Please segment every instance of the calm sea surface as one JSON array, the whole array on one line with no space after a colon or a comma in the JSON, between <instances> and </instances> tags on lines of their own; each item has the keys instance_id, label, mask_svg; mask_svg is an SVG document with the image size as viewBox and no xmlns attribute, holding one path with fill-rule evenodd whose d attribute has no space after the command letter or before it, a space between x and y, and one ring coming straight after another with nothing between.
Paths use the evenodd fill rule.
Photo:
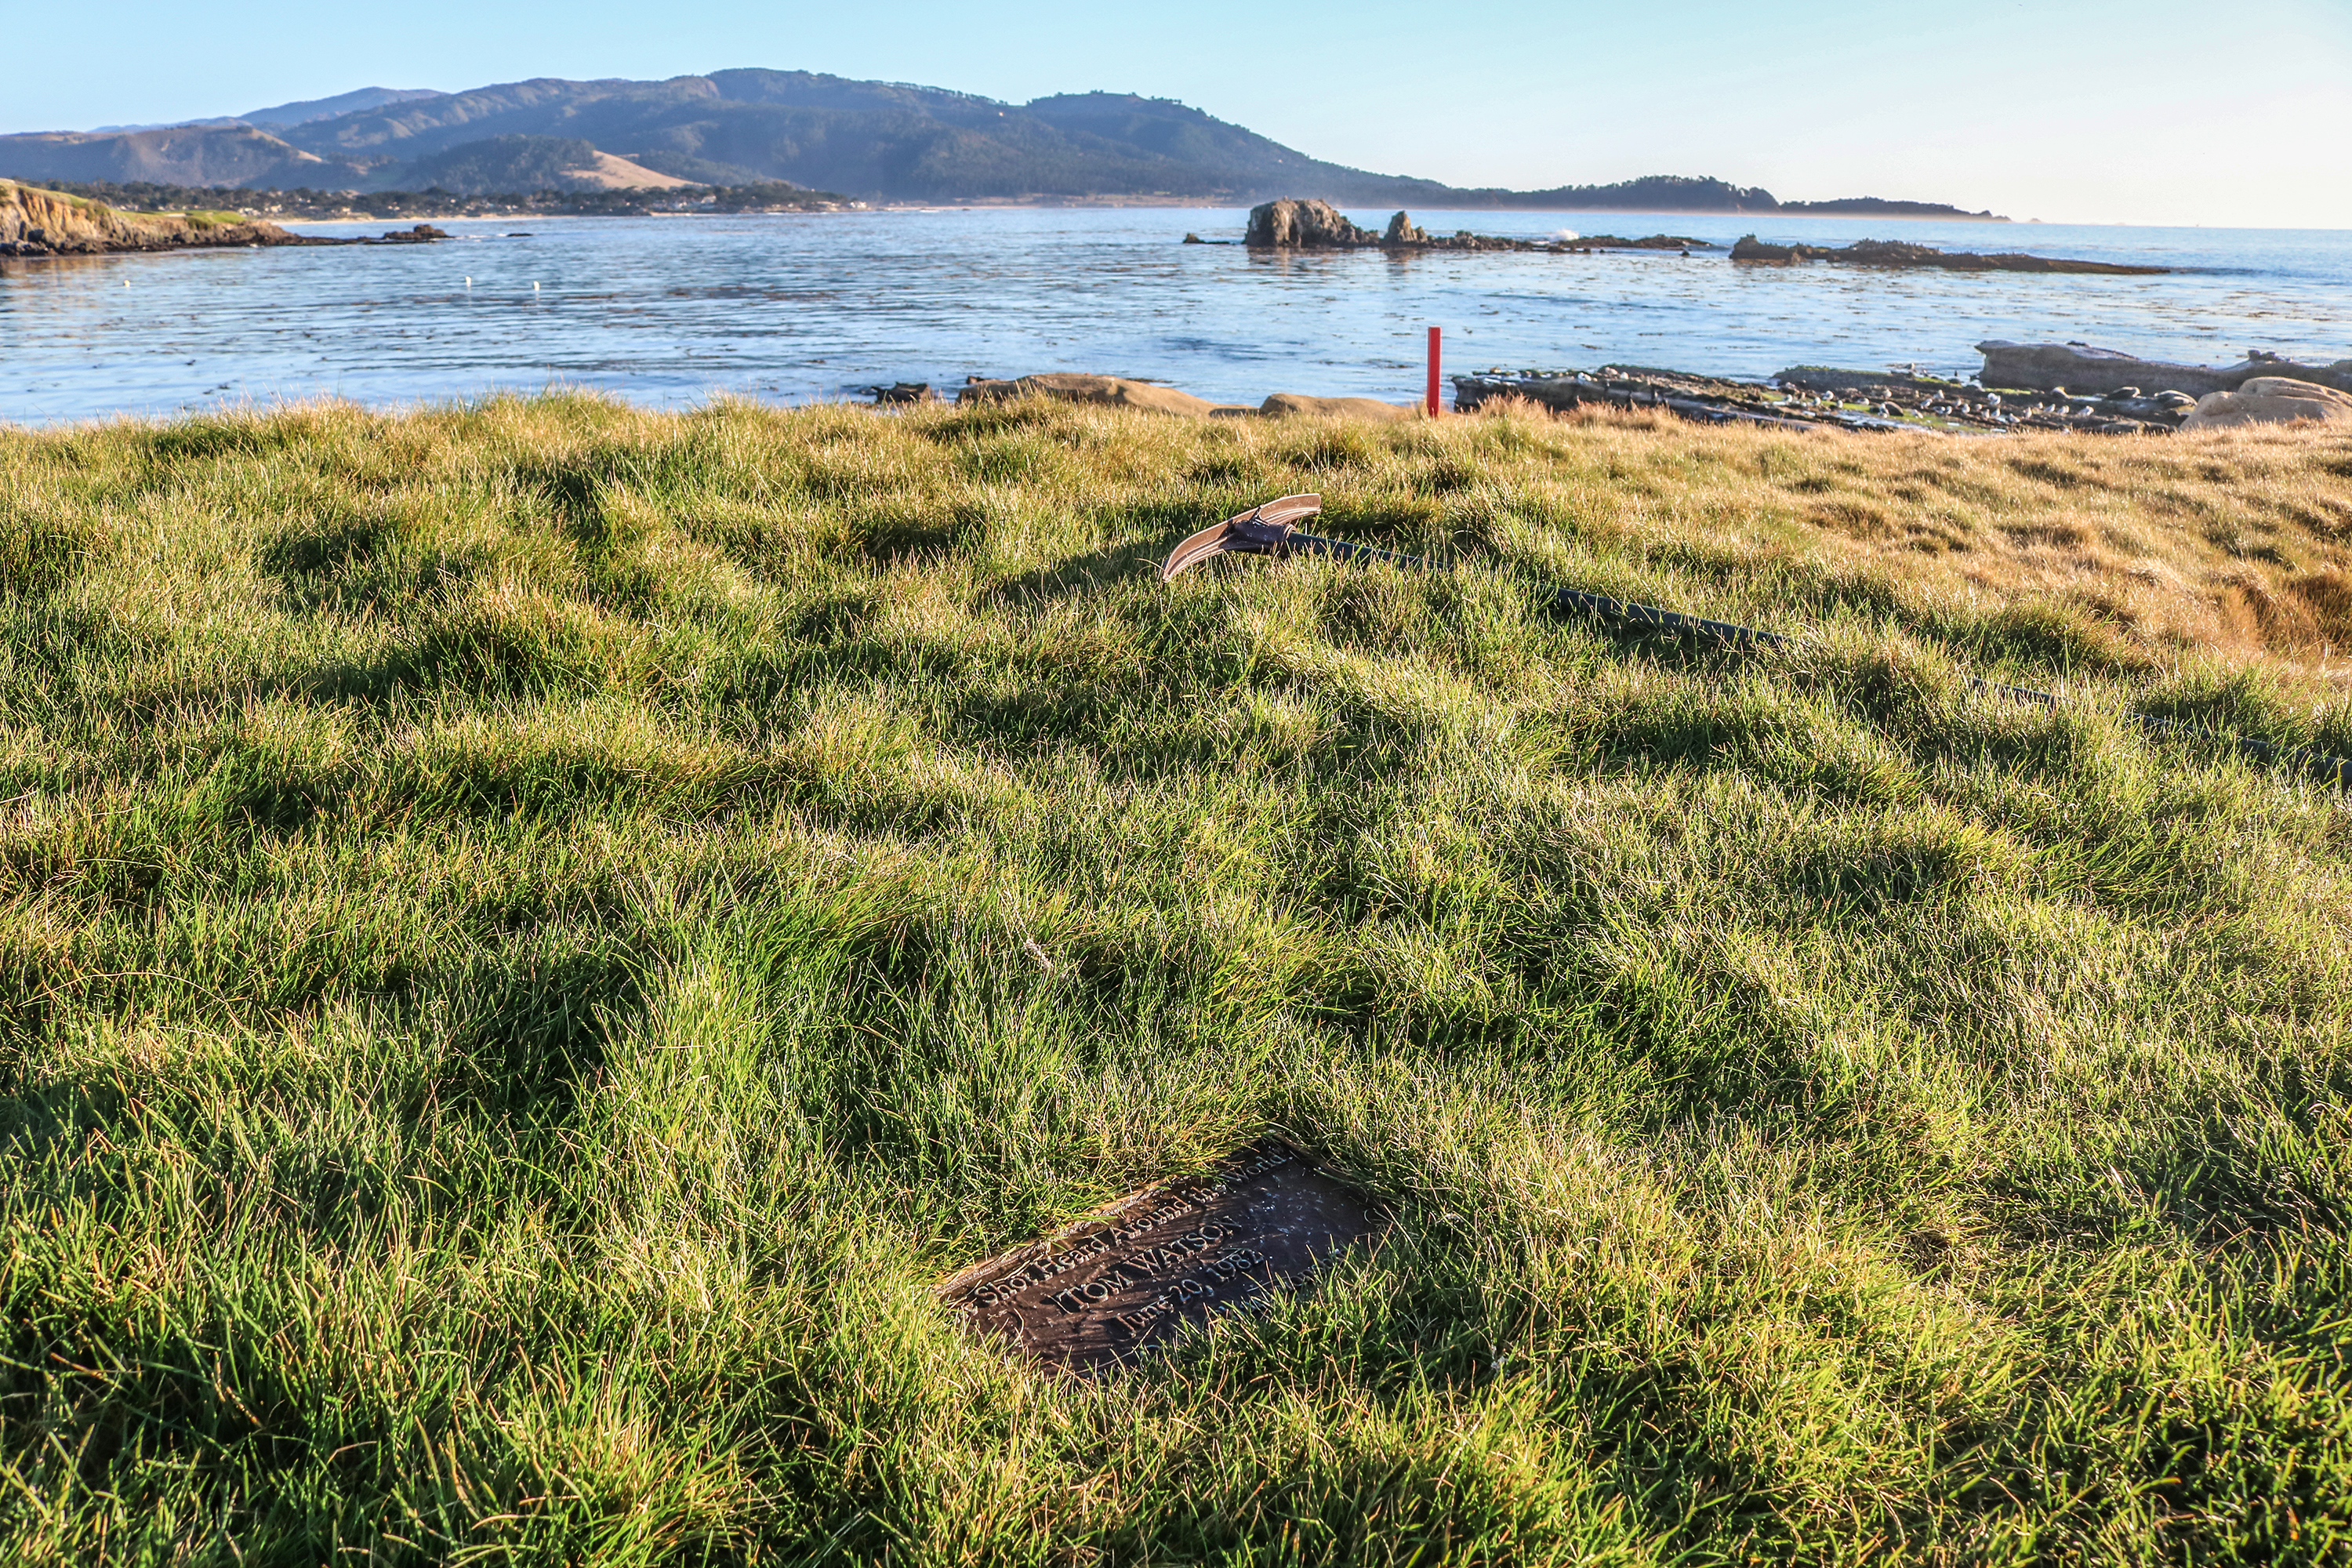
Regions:
<instances>
[{"instance_id":1,"label":"calm sea surface","mask_svg":"<svg viewBox=\"0 0 2352 1568\"><path fill-rule=\"evenodd\" d=\"M1151 208L910 211L697 218L509 220L446 224L454 239L434 246L202 252L0 264L0 419L35 424L329 395L394 405L560 384L602 388L650 405L688 406L720 390L782 403L851 396L874 384L1081 369L1160 379L1219 401L1255 402L1275 390L1409 399L1419 393L1425 327L1447 329L1447 370L1636 363L1759 377L1800 363L1973 373L1980 339L2082 341L2170 359L2227 363L2252 346L2325 362L2352 356L2352 234L1576 213L1414 213L1429 228L1528 236L1675 233L1726 243L1753 229L1769 240L1843 244L1864 236L2176 267L2171 276L2105 278L1732 266L1722 255L1265 255L1181 238L1238 239L1242 211ZM304 233L379 232L384 225L301 225ZM1377 227L1386 212L1350 215Z\"/></svg>"}]
</instances>

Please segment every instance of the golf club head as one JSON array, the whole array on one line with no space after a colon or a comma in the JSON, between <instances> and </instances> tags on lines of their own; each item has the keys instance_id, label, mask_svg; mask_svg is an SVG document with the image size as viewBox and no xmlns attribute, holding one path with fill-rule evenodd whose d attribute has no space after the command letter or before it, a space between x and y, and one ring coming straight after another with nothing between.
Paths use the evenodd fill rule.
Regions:
<instances>
[{"instance_id":1,"label":"golf club head","mask_svg":"<svg viewBox=\"0 0 2352 1568\"><path fill-rule=\"evenodd\" d=\"M1198 563L1225 552L1277 553L1298 521L1320 511L1320 494L1299 494L1275 499L1196 533L1181 542L1161 565L1160 576L1163 583Z\"/></svg>"}]
</instances>

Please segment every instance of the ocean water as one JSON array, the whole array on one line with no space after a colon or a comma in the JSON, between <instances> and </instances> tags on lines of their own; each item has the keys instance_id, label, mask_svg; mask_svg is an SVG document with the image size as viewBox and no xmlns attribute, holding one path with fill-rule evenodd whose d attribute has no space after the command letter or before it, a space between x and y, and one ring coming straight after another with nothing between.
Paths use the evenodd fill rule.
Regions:
<instances>
[{"instance_id":1,"label":"ocean water","mask_svg":"<svg viewBox=\"0 0 2352 1568\"><path fill-rule=\"evenodd\" d=\"M2229 363L2255 347L2320 362L2352 357L2352 232L2193 229L1606 213L1415 212L1425 227L1526 236L1679 234L1726 244L1752 230L1768 240L1844 244L1864 237L2176 267L2164 277L2088 277L1733 266L1723 254L1267 254L1181 238L1239 239L1245 214L1237 208L903 210L811 215L451 222L452 241L430 246L197 252L0 263L0 420L38 424L328 395L393 405L564 385L602 389L652 406L690 406L719 392L782 403L853 397L873 384L1078 369L1158 379L1220 401L1255 403L1273 391L1414 399L1423 386L1425 328L1445 328L1447 371L1634 363L1753 377L1801 363L1972 374L1981 339L2078 341L2186 362ZM294 224L303 233L378 232L384 225ZM1386 212L1350 215L1378 227Z\"/></svg>"}]
</instances>

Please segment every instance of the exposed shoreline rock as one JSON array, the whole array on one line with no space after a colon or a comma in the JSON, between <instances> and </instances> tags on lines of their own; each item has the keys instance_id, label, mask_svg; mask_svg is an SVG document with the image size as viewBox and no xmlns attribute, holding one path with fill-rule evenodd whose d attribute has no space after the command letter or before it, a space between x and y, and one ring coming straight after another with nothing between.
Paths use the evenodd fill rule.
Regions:
<instances>
[{"instance_id":1,"label":"exposed shoreline rock","mask_svg":"<svg viewBox=\"0 0 2352 1568\"><path fill-rule=\"evenodd\" d=\"M1954 435L1993 435L2027 429L2105 435L2168 434L2189 414L2189 400L2010 396L1966 383L1928 376L1816 366L1790 367L1764 383L1706 376L1656 367L1609 365L1596 371L1490 372L1454 377L1456 411L1468 411L1494 399L1517 397L1559 411L1588 405L1655 410L1698 421L1865 431L1911 430Z\"/></svg>"},{"instance_id":2,"label":"exposed shoreline rock","mask_svg":"<svg viewBox=\"0 0 2352 1568\"><path fill-rule=\"evenodd\" d=\"M2042 391L2000 387L1979 377L1973 383L1890 371L1872 372L1818 366L1795 366L1776 374L1775 384L1801 394L1881 405L1906 416L1922 416L1948 426L1995 432L2020 429L2062 430L2105 435L2169 433L2185 418L2195 400L2171 392L2141 396L2138 388L2124 388L2097 398L2049 388Z\"/></svg>"},{"instance_id":3,"label":"exposed shoreline rock","mask_svg":"<svg viewBox=\"0 0 2352 1568\"><path fill-rule=\"evenodd\" d=\"M1685 255L1695 248L1720 249L1715 243L1683 236L1657 235L1636 240L1610 235L1550 240L1477 235L1465 229L1451 236L1434 236L1412 223L1405 211L1393 213L1383 234L1356 225L1325 200L1286 198L1259 205L1251 211L1244 244L1254 248L1297 249L1379 249L1391 252L1438 251L1490 251L1575 254L1606 250L1675 251ZM1215 243L1187 234L1184 243Z\"/></svg>"},{"instance_id":4,"label":"exposed shoreline rock","mask_svg":"<svg viewBox=\"0 0 2352 1568\"><path fill-rule=\"evenodd\" d=\"M1454 411L1469 412L1495 400L1521 399L1559 413L1593 405L1628 410L1652 409L1706 423L1738 423L1799 427L1824 421L1790 416L1782 411L1769 387L1653 368L1608 365L1594 371L1492 371L1452 376Z\"/></svg>"},{"instance_id":5,"label":"exposed shoreline rock","mask_svg":"<svg viewBox=\"0 0 2352 1568\"><path fill-rule=\"evenodd\" d=\"M2352 424L2352 393L2275 374L2246 378L2238 389L2210 394L2200 401L2173 388L2150 395L2129 385L2095 397L2065 391L2002 389L1936 376L1822 366L1790 366L1764 383L1708 376L1658 367L1611 364L1595 371L1490 371L1453 375L1454 412L1468 413L1496 400L1519 399L1559 413L1584 407L1652 410L1698 422L1783 427L1984 436L2032 431L2145 436L2253 424ZM1420 404L1276 392L1256 405L1216 403L1158 384L1104 374L1053 373L1012 378L972 377L956 395L960 405L1037 396L1191 417L1226 418L1323 416L1398 421L1420 416ZM880 406L900 406L937 401L929 384L903 383L867 389Z\"/></svg>"},{"instance_id":6,"label":"exposed shoreline rock","mask_svg":"<svg viewBox=\"0 0 2352 1568\"><path fill-rule=\"evenodd\" d=\"M2245 381L2238 390L2212 392L2200 399L2182 427L2186 431L2252 425L2311 423L2337 424L2352 423L2352 395L2333 387L2283 376L2257 376Z\"/></svg>"},{"instance_id":7,"label":"exposed shoreline rock","mask_svg":"<svg viewBox=\"0 0 2352 1568\"><path fill-rule=\"evenodd\" d=\"M2323 366L2303 364L2263 351L2252 351L2236 366L2214 367L2147 361L2125 353L2077 343L2022 343L1993 339L1976 345L1986 363L1979 380L1988 387L2104 394L2135 388L2147 395L2170 390L2194 397L2235 390L2256 377L2284 377L2352 393L2352 359Z\"/></svg>"},{"instance_id":8,"label":"exposed shoreline rock","mask_svg":"<svg viewBox=\"0 0 2352 1568\"><path fill-rule=\"evenodd\" d=\"M1698 421L1802 428L1979 435L2042 430L2102 435L2166 435L2180 427L2197 403L2177 391L2142 396L2135 387L2096 398L2057 392L2005 392L1968 382L1926 375L1818 366L1790 366L1765 383L1709 376L1658 367L1612 364L1592 371L1490 371L1453 375L1454 412L1468 412L1496 399L1522 399L1558 412L1587 406L1659 411ZM960 405L1039 395L1063 401L1136 408L1179 416L1220 418L1317 416L1402 420L1420 416L1421 404L1284 393L1271 395L1259 405L1217 404L1160 384L1102 374L1052 373L1012 378L972 377L955 395ZM929 384L904 383L866 389L879 406L908 405L934 400ZM2269 396L2336 398L2336 393L2289 386ZM2257 413L2266 418L2316 417L2308 407Z\"/></svg>"},{"instance_id":9,"label":"exposed shoreline rock","mask_svg":"<svg viewBox=\"0 0 2352 1568\"><path fill-rule=\"evenodd\" d=\"M1843 247L1769 245L1751 234L1734 243L1729 259L1739 263L1791 264L1816 260L1852 265L1951 270L2116 275L2152 275L2170 273L2173 268L2040 257L2018 253L1948 252L1906 242L1864 239Z\"/></svg>"},{"instance_id":10,"label":"exposed shoreline rock","mask_svg":"<svg viewBox=\"0 0 2352 1568\"><path fill-rule=\"evenodd\" d=\"M85 199L0 179L0 257L35 258L193 249L431 243L448 236L425 223L375 237L332 237L295 235L272 223L229 214L133 214Z\"/></svg>"}]
</instances>

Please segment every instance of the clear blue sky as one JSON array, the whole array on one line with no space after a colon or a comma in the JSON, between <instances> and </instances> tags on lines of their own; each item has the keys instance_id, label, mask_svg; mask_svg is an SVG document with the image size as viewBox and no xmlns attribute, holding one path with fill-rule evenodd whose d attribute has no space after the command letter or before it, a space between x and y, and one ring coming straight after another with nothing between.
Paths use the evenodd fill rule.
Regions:
<instances>
[{"instance_id":1,"label":"clear blue sky","mask_svg":"<svg viewBox=\"0 0 2352 1568\"><path fill-rule=\"evenodd\" d=\"M695 0L660 6L605 0L410 0L371 5L284 0L191 5L185 0L4 0L12 69L0 130L73 129L229 113L373 85L454 89L533 76L659 78L743 65L943 85L1009 100L1096 88L1179 99L1331 161L1462 184L1538 186L1667 173L1716 175L1798 199L1870 195L1945 201L2056 221L2352 227L2352 0L1583 0L1327 4L1319 0L1068 5L1035 0Z\"/></svg>"}]
</instances>

